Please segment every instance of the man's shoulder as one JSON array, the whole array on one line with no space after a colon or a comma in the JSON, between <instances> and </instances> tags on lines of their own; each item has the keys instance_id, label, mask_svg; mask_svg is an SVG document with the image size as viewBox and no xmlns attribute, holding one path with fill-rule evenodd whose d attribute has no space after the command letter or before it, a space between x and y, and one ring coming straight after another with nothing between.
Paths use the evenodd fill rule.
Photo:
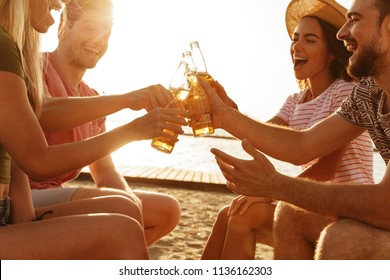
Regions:
<instances>
[{"instance_id":1,"label":"man's shoulder","mask_svg":"<svg viewBox=\"0 0 390 280\"><path fill-rule=\"evenodd\" d=\"M361 79L356 87L355 86L354 94L356 98L360 98L366 100L377 99L380 97L382 90L377 86L376 85L374 80L370 77L366 77Z\"/></svg>"}]
</instances>

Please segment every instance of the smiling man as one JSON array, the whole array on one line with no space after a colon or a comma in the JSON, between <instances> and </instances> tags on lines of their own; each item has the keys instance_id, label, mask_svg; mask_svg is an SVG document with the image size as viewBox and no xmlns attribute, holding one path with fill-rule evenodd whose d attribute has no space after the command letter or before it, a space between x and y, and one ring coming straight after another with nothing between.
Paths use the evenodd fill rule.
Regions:
<instances>
[{"instance_id":1,"label":"smiling man","mask_svg":"<svg viewBox=\"0 0 390 280\"><path fill-rule=\"evenodd\" d=\"M58 35L59 41L57 48L51 53L45 53L44 77L48 92L48 97L40 119L47 140L50 145L74 142L95 136L105 131L105 116L122 109L129 108L134 110L147 109L149 115L162 109L154 107L164 107L172 98L171 93L160 85L152 86L122 95L98 96L97 92L82 81L83 76L87 70L95 67L99 60L106 52L113 22L112 13L112 0L93 1L89 0L71 0L62 12ZM111 156L107 156L89 166L96 188L76 188L62 187L65 183L76 178L81 170L75 170L44 182L30 182L35 207L39 207L68 201L110 195L117 195L122 196L133 201L141 210L147 243L151 244L175 228L180 218L180 206L176 199L167 195L151 192L131 190L126 181L115 169ZM149 123L141 125L135 139L150 139L151 131L156 128L155 119L150 115ZM102 212L110 212L111 205L102 205ZM47 213L44 218L51 216Z\"/></svg>"},{"instance_id":2,"label":"smiling man","mask_svg":"<svg viewBox=\"0 0 390 280\"><path fill-rule=\"evenodd\" d=\"M297 164L305 163L339 148L367 130L387 165L390 158L390 29L390 0L355 0L347 14L347 22L339 31L338 36L352 53L349 63L349 73L359 79L359 83L344 101L336 113L306 130L297 131L255 121L236 110L231 109L222 103L213 89L202 83L208 95L213 115L213 124L215 128L223 128L238 138L247 140L243 141L243 147L252 156L253 160L244 160L236 158L216 149L212 150L231 190L237 193L249 196L259 196L287 202L278 204L275 215L275 258L297 258L294 252L311 251L313 256L318 259L390 259L390 168L388 167L383 178L379 183L366 185L342 183L338 184L328 183L327 184L285 176L276 171L270 162L259 150L277 159ZM313 215L329 217L334 221L322 231L319 239L313 240L308 239L308 221L315 221ZM311 0L321 7L323 0ZM290 250L293 245L295 250Z\"/></svg>"}]
</instances>

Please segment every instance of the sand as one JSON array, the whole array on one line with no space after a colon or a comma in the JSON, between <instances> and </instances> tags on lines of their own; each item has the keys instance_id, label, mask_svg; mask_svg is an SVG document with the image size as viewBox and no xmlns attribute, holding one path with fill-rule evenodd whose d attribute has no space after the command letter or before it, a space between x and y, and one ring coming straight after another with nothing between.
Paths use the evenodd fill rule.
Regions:
<instances>
[{"instance_id":1,"label":"sand","mask_svg":"<svg viewBox=\"0 0 390 280\"><path fill-rule=\"evenodd\" d=\"M132 184L132 188L143 190L154 191L168 194L174 196L180 202L182 211L182 217L177 227L169 234L158 241L149 248L149 253L150 259L157 260L199 260L208 237L210 233L218 211L225 205L229 204L235 195L229 192L203 191L198 190L158 186L158 185L136 183L136 185ZM272 259L273 251L271 247L259 243L256 249L256 259ZM70 185L76 185L86 187L94 186L91 181L73 181Z\"/></svg>"}]
</instances>

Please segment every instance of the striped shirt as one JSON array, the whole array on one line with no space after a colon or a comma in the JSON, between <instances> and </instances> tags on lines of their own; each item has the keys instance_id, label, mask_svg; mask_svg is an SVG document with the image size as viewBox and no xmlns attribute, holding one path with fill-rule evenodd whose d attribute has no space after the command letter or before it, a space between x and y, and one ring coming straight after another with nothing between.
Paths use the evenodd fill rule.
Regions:
<instances>
[{"instance_id":1,"label":"striped shirt","mask_svg":"<svg viewBox=\"0 0 390 280\"><path fill-rule=\"evenodd\" d=\"M289 127L296 129L306 129L332 114L339 108L341 104L352 92L356 84L347 82L339 78L321 94L314 99L307 102L303 103L304 98L308 91L303 91L289 96L277 115L287 123ZM346 182L360 184L369 184L374 182L373 175L373 147L371 139L368 133L364 132L349 144L340 162L334 178L329 182L336 183ZM317 160L315 160L302 166L303 170L314 164Z\"/></svg>"}]
</instances>

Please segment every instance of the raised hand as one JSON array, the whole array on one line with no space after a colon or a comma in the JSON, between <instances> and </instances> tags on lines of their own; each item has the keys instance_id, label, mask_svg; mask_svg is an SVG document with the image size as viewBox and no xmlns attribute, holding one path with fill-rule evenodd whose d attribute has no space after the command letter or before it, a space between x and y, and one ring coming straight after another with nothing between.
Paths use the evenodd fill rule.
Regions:
<instances>
[{"instance_id":1,"label":"raised hand","mask_svg":"<svg viewBox=\"0 0 390 280\"><path fill-rule=\"evenodd\" d=\"M227 187L234 192L242 195L268 197L273 181L272 179L278 174L274 167L268 159L251 145L247 140L242 140L242 146L244 149L253 159L247 160L237 158L229 155L217 149L214 148L210 151L216 156L216 160L224 176L227 180Z\"/></svg>"}]
</instances>

